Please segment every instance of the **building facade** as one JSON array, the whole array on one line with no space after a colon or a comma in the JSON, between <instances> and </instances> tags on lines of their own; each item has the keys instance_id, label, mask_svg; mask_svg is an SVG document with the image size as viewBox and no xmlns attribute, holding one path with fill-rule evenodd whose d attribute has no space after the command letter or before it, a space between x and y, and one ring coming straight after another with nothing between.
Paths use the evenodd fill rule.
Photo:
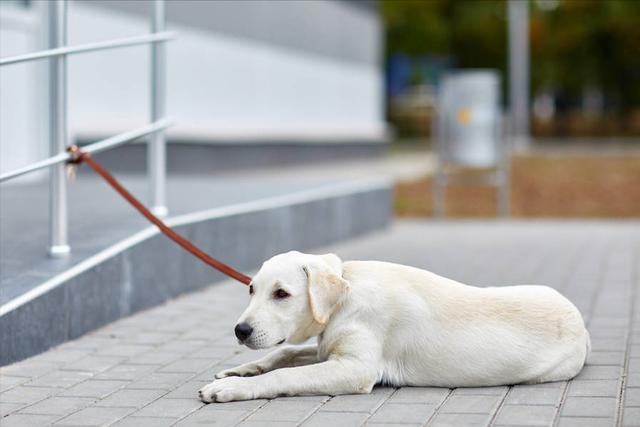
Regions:
<instances>
[{"instance_id":1,"label":"building facade","mask_svg":"<svg viewBox=\"0 0 640 427\"><path fill-rule=\"evenodd\" d=\"M382 28L375 2L333 0L319 1L211 1L167 0L167 29L178 32L178 39L168 42L167 111L177 124L167 133L171 144L223 145L246 144L380 143L385 137L382 61ZM143 125L149 120L149 46L132 47L70 56L68 63L69 136L74 140L90 141ZM49 155L47 139L47 60L0 67L0 171L8 171ZM143 34L149 31L152 2L144 0L75 0L68 3L68 43L72 45ZM40 0L0 1L0 58L44 49L47 43L46 4ZM37 179L38 174L21 180Z\"/></svg>"}]
</instances>

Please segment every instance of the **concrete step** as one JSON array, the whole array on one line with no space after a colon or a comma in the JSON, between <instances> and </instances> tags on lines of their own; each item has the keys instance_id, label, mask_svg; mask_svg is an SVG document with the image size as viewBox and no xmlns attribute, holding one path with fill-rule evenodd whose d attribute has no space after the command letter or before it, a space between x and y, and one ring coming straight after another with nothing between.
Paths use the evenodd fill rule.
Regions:
<instances>
[{"instance_id":1,"label":"concrete step","mask_svg":"<svg viewBox=\"0 0 640 427\"><path fill-rule=\"evenodd\" d=\"M125 316L221 280L223 276L184 251L146 223L100 181L81 176L82 185L72 190L71 243L74 252L68 260L50 260L43 256L46 245L46 218L40 205L47 195L44 188L21 187L2 189L1 244L2 262L0 312L0 365L4 365L33 355ZM298 171L292 174L186 178L170 179L170 210L178 214L167 222L207 252L242 271L250 272L271 255L292 249L307 250L385 227L391 219L391 185L385 178L322 176ZM138 193L144 186L144 178L129 177L124 180Z\"/></svg>"}]
</instances>

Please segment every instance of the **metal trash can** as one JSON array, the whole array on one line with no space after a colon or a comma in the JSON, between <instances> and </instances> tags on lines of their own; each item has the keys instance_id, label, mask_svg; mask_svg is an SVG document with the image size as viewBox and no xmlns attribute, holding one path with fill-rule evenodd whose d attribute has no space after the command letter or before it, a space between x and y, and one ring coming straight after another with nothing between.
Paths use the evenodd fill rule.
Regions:
<instances>
[{"instance_id":1,"label":"metal trash can","mask_svg":"<svg viewBox=\"0 0 640 427\"><path fill-rule=\"evenodd\" d=\"M500 214L506 215L508 208L508 178L506 158L506 150L503 137L500 102L501 94L499 72L492 70L471 70L452 73L444 76L439 86L436 121L435 125L437 145L438 163L434 192L434 215L439 216L444 215L444 187L450 178L445 171L448 165L476 168L488 168L489 183L496 186L499 194L498 209Z\"/></svg>"},{"instance_id":2,"label":"metal trash can","mask_svg":"<svg viewBox=\"0 0 640 427\"><path fill-rule=\"evenodd\" d=\"M461 72L445 76L441 84L439 95L440 141L443 145L441 154L446 162L460 165L478 167L488 167L496 165L499 161L500 79L497 72L488 70Z\"/></svg>"}]
</instances>

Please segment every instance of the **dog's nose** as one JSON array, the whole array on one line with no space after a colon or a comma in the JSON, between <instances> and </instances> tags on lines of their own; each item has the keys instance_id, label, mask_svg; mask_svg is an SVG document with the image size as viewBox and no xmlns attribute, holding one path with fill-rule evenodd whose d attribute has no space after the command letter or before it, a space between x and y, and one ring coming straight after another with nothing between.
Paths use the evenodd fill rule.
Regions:
<instances>
[{"instance_id":1,"label":"dog's nose","mask_svg":"<svg viewBox=\"0 0 640 427\"><path fill-rule=\"evenodd\" d=\"M253 328L247 323L240 323L236 325L235 330L235 334L237 338L241 341L245 341L252 334L253 330Z\"/></svg>"}]
</instances>

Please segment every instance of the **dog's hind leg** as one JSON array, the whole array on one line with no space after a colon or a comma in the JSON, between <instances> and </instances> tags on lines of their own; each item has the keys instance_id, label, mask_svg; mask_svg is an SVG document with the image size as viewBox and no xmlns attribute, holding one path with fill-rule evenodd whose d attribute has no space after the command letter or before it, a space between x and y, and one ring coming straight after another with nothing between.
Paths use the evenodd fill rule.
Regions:
<instances>
[{"instance_id":1,"label":"dog's hind leg","mask_svg":"<svg viewBox=\"0 0 640 427\"><path fill-rule=\"evenodd\" d=\"M258 360L240 365L236 367L224 370L215 375L216 379L232 376L253 376L262 374L280 368L287 367L302 366L318 362L316 345L309 345L307 346L290 346L277 349Z\"/></svg>"}]
</instances>

